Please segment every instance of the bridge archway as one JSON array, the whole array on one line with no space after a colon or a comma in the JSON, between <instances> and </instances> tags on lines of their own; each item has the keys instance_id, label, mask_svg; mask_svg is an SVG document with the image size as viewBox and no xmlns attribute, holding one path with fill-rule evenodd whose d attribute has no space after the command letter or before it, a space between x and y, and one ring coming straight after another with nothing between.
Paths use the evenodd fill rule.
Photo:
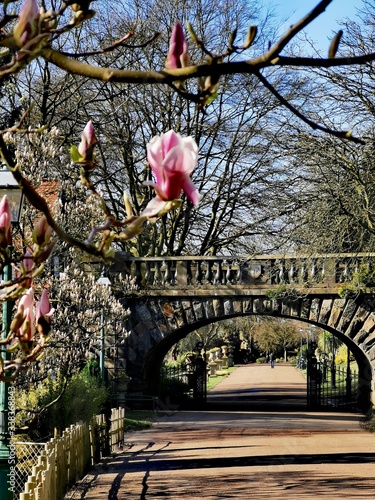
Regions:
<instances>
[{"instance_id":1,"label":"bridge archway","mask_svg":"<svg viewBox=\"0 0 375 500\"><path fill-rule=\"evenodd\" d=\"M341 298L342 286L352 279L361 267L375 271L375 254L278 255L243 257L228 256L192 257L153 257L139 258L119 254L113 272L124 272L132 276L140 288L132 298L124 297L125 306L131 309L128 328L131 333L126 340L123 359L128 374L133 380L133 387L141 390L150 391L154 385L164 355L178 340L203 325L237 316L262 315L293 319L316 325L332 333L347 345L358 363L360 388L358 402L361 409L365 411L375 403L375 295L371 288L368 292L363 289L352 297Z\"/></svg>"},{"instance_id":2,"label":"bridge archway","mask_svg":"<svg viewBox=\"0 0 375 500\"><path fill-rule=\"evenodd\" d=\"M143 368L143 382L144 388L147 393L156 394L162 365L164 358L171 348L179 341L194 331L209 324L241 316L270 316L266 314L232 314L199 321L193 324L185 325L181 328L175 330L153 347L147 356ZM304 321L305 323L314 325L331 333L346 345L354 357L358 365L359 385L359 391L357 397L358 408L365 413L372 405L371 398L372 394L373 376L373 369L369 360L365 354L354 341L339 331L326 325L286 315L278 314L274 314L271 316L292 320Z\"/></svg>"}]
</instances>

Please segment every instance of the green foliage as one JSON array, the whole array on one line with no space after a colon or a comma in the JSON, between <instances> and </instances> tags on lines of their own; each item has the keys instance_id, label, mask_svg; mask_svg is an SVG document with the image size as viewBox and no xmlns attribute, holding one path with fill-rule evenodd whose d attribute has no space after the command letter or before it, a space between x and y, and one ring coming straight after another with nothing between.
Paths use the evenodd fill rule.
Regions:
<instances>
[{"instance_id":1,"label":"green foliage","mask_svg":"<svg viewBox=\"0 0 375 500\"><path fill-rule=\"evenodd\" d=\"M108 398L107 391L97 378L90 376L88 372L82 372L75 375L66 383L63 377L49 377L34 389L18 391L16 403L19 410L16 417L16 427L30 426L31 431L36 431L38 436L43 437L53 434L54 428L63 429L81 420L88 421L94 414L99 414ZM33 424L29 425L31 420Z\"/></svg>"},{"instance_id":2,"label":"green foliage","mask_svg":"<svg viewBox=\"0 0 375 500\"><path fill-rule=\"evenodd\" d=\"M323 331L319 336L318 343L318 347L321 352L325 352L328 354L332 354L332 349L335 350L335 355L342 344L342 343L338 338L331 333L326 331Z\"/></svg>"},{"instance_id":3,"label":"green foliage","mask_svg":"<svg viewBox=\"0 0 375 500\"><path fill-rule=\"evenodd\" d=\"M265 363L266 359L265 357L260 357L256 359L256 363L262 364L260 363Z\"/></svg>"},{"instance_id":4,"label":"green foliage","mask_svg":"<svg viewBox=\"0 0 375 500\"><path fill-rule=\"evenodd\" d=\"M338 349L336 353L335 359L335 363L338 365L347 363L347 352L348 350L346 345L344 344L342 344Z\"/></svg>"},{"instance_id":5,"label":"green foliage","mask_svg":"<svg viewBox=\"0 0 375 500\"><path fill-rule=\"evenodd\" d=\"M187 356L189 353L184 352L179 354L175 360L168 361L164 363L164 366L167 368L179 368L186 363L186 360Z\"/></svg>"},{"instance_id":6,"label":"green foliage","mask_svg":"<svg viewBox=\"0 0 375 500\"><path fill-rule=\"evenodd\" d=\"M162 398L169 396L173 398L180 396L188 392L190 389L189 385L177 378L171 377L162 379L159 388L159 396Z\"/></svg>"},{"instance_id":7,"label":"green foliage","mask_svg":"<svg viewBox=\"0 0 375 500\"><path fill-rule=\"evenodd\" d=\"M343 298L354 297L361 293L365 293L365 292L375 288L375 270L371 269L367 266L363 264L360 267L358 271L354 272L351 280L343 284L339 287L338 292L339 296Z\"/></svg>"},{"instance_id":8,"label":"green foliage","mask_svg":"<svg viewBox=\"0 0 375 500\"><path fill-rule=\"evenodd\" d=\"M269 353L273 352L279 358L285 351L298 346L300 338L296 328L292 322L273 318L265 318L258 323L254 329L254 333L253 337L254 343L258 348L260 353Z\"/></svg>"},{"instance_id":9,"label":"green foliage","mask_svg":"<svg viewBox=\"0 0 375 500\"><path fill-rule=\"evenodd\" d=\"M270 300L274 300L286 298L290 298L291 300L295 300L301 297L302 295L301 293L294 288L291 287L284 284L280 284L280 285L275 288L276 289L268 290L266 292L266 297ZM306 287L309 284L305 283Z\"/></svg>"},{"instance_id":10,"label":"green foliage","mask_svg":"<svg viewBox=\"0 0 375 500\"><path fill-rule=\"evenodd\" d=\"M285 284L281 284L276 288L272 290L267 290L265 294L268 299L273 300L284 297L286 292L287 292L287 288Z\"/></svg>"}]
</instances>

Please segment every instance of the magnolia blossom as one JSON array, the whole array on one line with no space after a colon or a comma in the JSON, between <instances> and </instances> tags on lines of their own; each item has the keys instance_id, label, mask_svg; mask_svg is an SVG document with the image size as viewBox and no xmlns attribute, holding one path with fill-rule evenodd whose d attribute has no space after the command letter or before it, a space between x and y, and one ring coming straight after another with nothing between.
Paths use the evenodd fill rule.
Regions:
<instances>
[{"instance_id":1,"label":"magnolia blossom","mask_svg":"<svg viewBox=\"0 0 375 500\"><path fill-rule=\"evenodd\" d=\"M163 207L166 202L178 199L182 190L184 191L188 199L192 202L194 206L198 206L200 196L198 191L190 178L198 159L198 147L192 137L183 138L172 130L168 132L154 137L147 146L147 159L152 170L156 178L156 182L152 182L148 181L143 183L154 188L157 196L149 203L142 215L155 216Z\"/></svg>"},{"instance_id":2,"label":"magnolia blossom","mask_svg":"<svg viewBox=\"0 0 375 500\"><path fill-rule=\"evenodd\" d=\"M29 288L27 292L22 297L19 302L18 307L18 312L22 313L24 319L22 325L19 329L18 334L21 342L26 342L32 340L34 336L35 332L34 299L34 293L32 288Z\"/></svg>"},{"instance_id":3,"label":"magnolia blossom","mask_svg":"<svg viewBox=\"0 0 375 500\"><path fill-rule=\"evenodd\" d=\"M165 65L166 69L175 69L185 67L189 65L189 60L188 47L182 27L180 23L176 23L173 29L170 41L169 50L166 60Z\"/></svg>"},{"instance_id":4,"label":"magnolia blossom","mask_svg":"<svg viewBox=\"0 0 375 500\"><path fill-rule=\"evenodd\" d=\"M15 26L13 32L13 36L16 43L19 47L23 47L26 43L37 35L39 31L39 8L36 0L25 0L22 6L20 13L18 17L18 21Z\"/></svg>"},{"instance_id":5,"label":"magnolia blossom","mask_svg":"<svg viewBox=\"0 0 375 500\"><path fill-rule=\"evenodd\" d=\"M86 125L83 132L81 136L81 141L78 147L78 151L80 155L85 161L89 162L93 162L93 153L94 147L97 142L93 125L91 119Z\"/></svg>"},{"instance_id":6,"label":"magnolia blossom","mask_svg":"<svg viewBox=\"0 0 375 500\"><path fill-rule=\"evenodd\" d=\"M53 230L51 226L49 225L45 216L43 215L34 227L32 235L34 243L40 246L47 245L49 244Z\"/></svg>"},{"instance_id":7,"label":"magnolia blossom","mask_svg":"<svg viewBox=\"0 0 375 500\"><path fill-rule=\"evenodd\" d=\"M34 268L34 261L32 257L32 253L31 250L27 250L20 265L20 268L16 273L17 278L21 278L23 277L25 278L22 283L23 288L28 288L31 286L32 280L32 272Z\"/></svg>"},{"instance_id":8,"label":"magnolia blossom","mask_svg":"<svg viewBox=\"0 0 375 500\"><path fill-rule=\"evenodd\" d=\"M51 308L48 295L48 291L44 290L41 297L40 301L36 303L36 322L39 328L39 325L43 331L42 333L47 334L50 328L51 321L51 317L54 311L55 310Z\"/></svg>"},{"instance_id":9,"label":"magnolia blossom","mask_svg":"<svg viewBox=\"0 0 375 500\"><path fill-rule=\"evenodd\" d=\"M12 243L11 230L11 215L8 197L5 195L2 199L0 205L0 247L5 248Z\"/></svg>"}]
</instances>

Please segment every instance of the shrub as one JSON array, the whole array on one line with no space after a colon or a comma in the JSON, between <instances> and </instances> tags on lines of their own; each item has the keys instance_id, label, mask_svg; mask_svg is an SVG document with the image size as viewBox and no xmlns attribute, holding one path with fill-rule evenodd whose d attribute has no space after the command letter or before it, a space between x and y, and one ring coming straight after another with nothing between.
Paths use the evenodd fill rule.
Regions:
<instances>
[{"instance_id":1,"label":"shrub","mask_svg":"<svg viewBox=\"0 0 375 500\"><path fill-rule=\"evenodd\" d=\"M256 359L256 363L265 363L266 359L265 357L260 357Z\"/></svg>"},{"instance_id":2,"label":"shrub","mask_svg":"<svg viewBox=\"0 0 375 500\"><path fill-rule=\"evenodd\" d=\"M96 377L92 377L86 372L82 372L73 376L67 383L65 388L65 380L61 377L48 377L35 388L28 391L18 391L16 402L17 408L25 410L18 411L16 419L16 427L30 425L31 436L43 438L52 434L55 428L63 429L81 420L88 421L94 415L101 412L108 398L108 391Z\"/></svg>"},{"instance_id":3,"label":"shrub","mask_svg":"<svg viewBox=\"0 0 375 500\"><path fill-rule=\"evenodd\" d=\"M361 264L359 270L353 273L351 281L345 283L339 287L338 292L339 296L343 298L355 297L359 295L360 293L364 293L368 290L373 290L375 286L375 270L370 268L363 264Z\"/></svg>"},{"instance_id":4,"label":"shrub","mask_svg":"<svg viewBox=\"0 0 375 500\"><path fill-rule=\"evenodd\" d=\"M164 398L167 396L174 398L178 397L187 393L190 389L190 385L177 378L171 377L162 379L159 388L159 397Z\"/></svg>"}]
</instances>

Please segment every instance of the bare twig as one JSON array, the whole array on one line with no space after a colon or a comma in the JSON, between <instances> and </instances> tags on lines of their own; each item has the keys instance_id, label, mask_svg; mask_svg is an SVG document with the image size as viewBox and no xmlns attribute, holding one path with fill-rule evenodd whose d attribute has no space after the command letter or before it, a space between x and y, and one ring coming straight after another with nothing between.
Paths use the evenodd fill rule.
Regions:
<instances>
[{"instance_id":1,"label":"bare twig","mask_svg":"<svg viewBox=\"0 0 375 500\"><path fill-rule=\"evenodd\" d=\"M281 104L292 112L296 116L302 121L308 125L315 130L319 130L333 136L343 139L348 139L355 143L360 144L365 144L365 141L361 139L352 136L351 131L339 131L322 126L313 121L308 118L303 114L296 108L285 99L268 81L265 77L258 72L254 74L261 82L278 100Z\"/></svg>"}]
</instances>

